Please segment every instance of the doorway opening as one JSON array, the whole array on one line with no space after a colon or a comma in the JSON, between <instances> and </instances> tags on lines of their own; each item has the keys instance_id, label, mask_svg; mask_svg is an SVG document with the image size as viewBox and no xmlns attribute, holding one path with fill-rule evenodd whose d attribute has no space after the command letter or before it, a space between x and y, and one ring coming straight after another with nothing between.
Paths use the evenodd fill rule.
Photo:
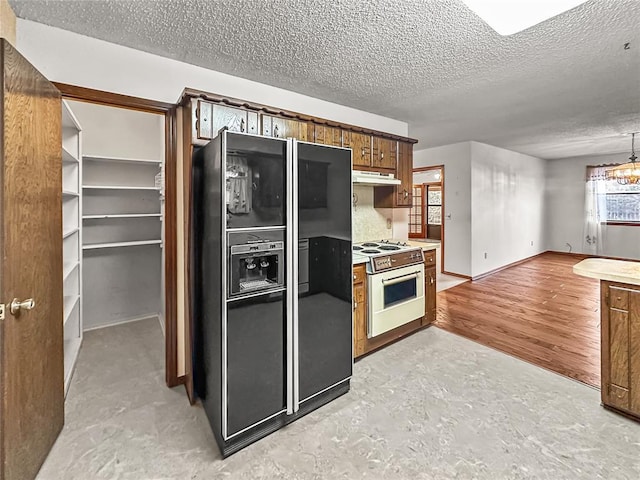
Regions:
<instances>
[{"instance_id":1,"label":"doorway opening","mask_svg":"<svg viewBox=\"0 0 640 480\"><path fill-rule=\"evenodd\" d=\"M162 373L167 356L167 276L167 258L165 251L167 236L165 198L165 166L168 155L167 144L166 113L159 111L149 111L75 98L63 100L63 169L63 260L65 276L64 287L65 308L64 319L65 393L71 388L98 390L113 381ZM73 148L68 156L68 139L73 139ZM65 123L64 114L74 120ZM79 379L74 379L76 365Z\"/></svg>"},{"instance_id":2,"label":"doorway opening","mask_svg":"<svg viewBox=\"0 0 640 480\"><path fill-rule=\"evenodd\" d=\"M440 256L441 260L440 271L444 271L444 224L443 220L444 204L444 166L419 167L413 170L413 202L409 214L409 237L416 240L440 244Z\"/></svg>"}]
</instances>

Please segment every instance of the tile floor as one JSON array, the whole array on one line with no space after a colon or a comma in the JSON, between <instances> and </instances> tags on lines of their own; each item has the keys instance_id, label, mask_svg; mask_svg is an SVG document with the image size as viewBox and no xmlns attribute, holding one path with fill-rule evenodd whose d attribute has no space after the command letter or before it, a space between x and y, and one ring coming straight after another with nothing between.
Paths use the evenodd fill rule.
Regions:
<instances>
[{"instance_id":1,"label":"tile floor","mask_svg":"<svg viewBox=\"0 0 640 480\"><path fill-rule=\"evenodd\" d=\"M162 336L157 321L148 320L87 333L67 400L66 425L37 479L41 480L146 479L254 479L404 479L608 479L640 479L640 425L601 408L596 390L431 326L355 363L351 392L227 459L221 460L202 408L189 406L183 388L168 389L164 386Z\"/></svg>"}]
</instances>

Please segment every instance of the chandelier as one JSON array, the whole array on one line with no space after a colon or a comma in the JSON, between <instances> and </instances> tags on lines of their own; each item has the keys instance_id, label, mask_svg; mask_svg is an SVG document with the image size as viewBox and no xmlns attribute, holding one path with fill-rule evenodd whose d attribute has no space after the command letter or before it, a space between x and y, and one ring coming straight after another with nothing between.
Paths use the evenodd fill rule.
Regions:
<instances>
[{"instance_id":1,"label":"chandelier","mask_svg":"<svg viewBox=\"0 0 640 480\"><path fill-rule=\"evenodd\" d=\"M629 185L640 184L640 163L636 163L637 156L635 154L634 145L635 133L632 133L632 150L629 163L622 164L610 169L605 172L605 178L608 180L615 180L622 185Z\"/></svg>"}]
</instances>

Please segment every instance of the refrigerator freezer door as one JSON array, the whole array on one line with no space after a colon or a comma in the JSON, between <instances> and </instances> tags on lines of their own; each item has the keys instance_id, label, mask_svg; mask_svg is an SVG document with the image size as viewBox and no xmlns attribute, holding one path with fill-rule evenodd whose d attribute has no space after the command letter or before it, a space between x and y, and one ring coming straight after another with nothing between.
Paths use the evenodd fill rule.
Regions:
<instances>
[{"instance_id":1,"label":"refrigerator freezer door","mask_svg":"<svg viewBox=\"0 0 640 480\"><path fill-rule=\"evenodd\" d=\"M294 231L298 241L309 239L310 248L309 253L309 292L299 292L297 305L298 387L298 405L320 393L348 379L352 373L352 317L351 190L351 150L301 142L296 142L297 155L295 172L299 175L312 164L323 164L327 173L325 183L317 185L318 195L327 199L326 206L315 208L296 208L295 226ZM298 206L304 192L295 192Z\"/></svg>"}]
</instances>

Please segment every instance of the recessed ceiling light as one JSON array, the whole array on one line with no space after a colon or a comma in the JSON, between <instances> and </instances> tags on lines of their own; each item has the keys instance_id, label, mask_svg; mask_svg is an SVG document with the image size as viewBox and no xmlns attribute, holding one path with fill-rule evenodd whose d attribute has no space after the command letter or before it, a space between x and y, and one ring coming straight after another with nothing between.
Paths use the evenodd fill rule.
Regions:
<instances>
[{"instance_id":1,"label":"recessed ceiling light","mask_svg":"<svg viewBox=\"0 0 640 480\"><path fill-rule=\"evenodd\" d=\"M519 32L546 20L586 2L586 0L462 0L466 5L500 35L506 36Z\"/></svg>"}]
</instances>

